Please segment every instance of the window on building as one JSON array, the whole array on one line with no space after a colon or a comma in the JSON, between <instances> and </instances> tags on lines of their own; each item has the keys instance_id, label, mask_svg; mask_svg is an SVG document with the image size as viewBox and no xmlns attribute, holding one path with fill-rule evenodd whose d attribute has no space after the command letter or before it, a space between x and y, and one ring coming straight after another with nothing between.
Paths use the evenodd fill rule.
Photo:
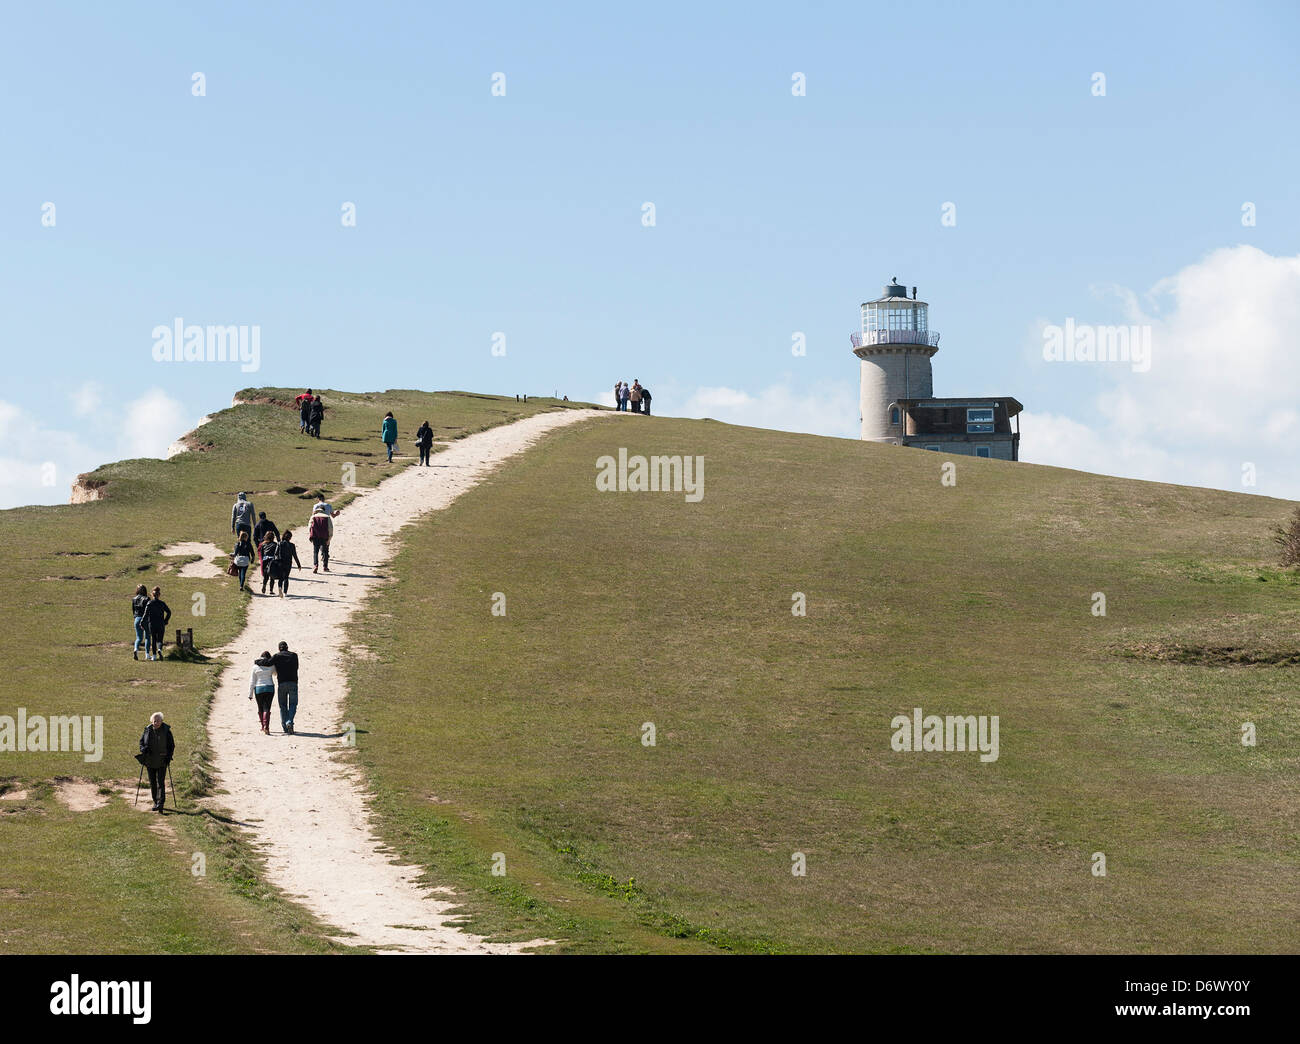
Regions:
<instances>
[{"instance_id":1,"label":"window on building","mask_svg":"<svg viewBox=\"0 0 1300 1044\"><path fill-rule=\"evenodd\" d=\"M938 452L940 449L940 445L927 445L922 448L928 451Z\"/></svg>"},{"instance_id":2,"label":"window on building","mask_svg":"<svg viewBox=\"0 0 1300 1044\"><path fill-rule=\"evenodd\" d=\"M891 418L890 423L893 425L898 425L900 421L900 411L898 407L891 408Z\"/></svg>"},{"instance_id":3,"label":"window on building","mask_svg":"<svg viewBox=\"0 0 1300 1044\"><path fill-rule=\"evenodd\" d=\"M967 433L990 433L994 431L994 412L992 408L969 408L967 412Z\"/></svg>"},{"instance_id":4,"label":"window on building","mask_svg":"<svg viewBox=\"0 0 1300 1044\"><path fill-rule=\"evenodd\" d=\"M991 458L991 447L986 445L975 446L975 453L977 457L987 458Z\"/></svg>"}]
</instances>

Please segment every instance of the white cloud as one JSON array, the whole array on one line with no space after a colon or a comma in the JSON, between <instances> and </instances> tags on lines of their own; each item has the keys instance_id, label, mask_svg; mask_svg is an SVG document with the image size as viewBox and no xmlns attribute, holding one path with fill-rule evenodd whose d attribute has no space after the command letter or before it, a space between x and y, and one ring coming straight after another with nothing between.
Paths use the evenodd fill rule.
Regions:
<instances>
[{"instance_id":1,"label":"white cloud","mask_svg":"<svg viewBox=\"0 0 1300 1044\"><path fill-rule=\"evenodd\" d=\"M74 413L78 416L88 416L96 412L100 407L102 400L102 393L99 385L92 381L86 381L69 394Z\"/></svg>"},{"instance_id":2,"label":"white cloud","mask_svg":"<svg viewBox=\"0 0 1300 1044\"><path fill-rule=\"evenodd\" d=\"M77 432L49 427L42 418L15 405L0 400L0 509L27 504L66 504L76 476L107 462L130 457L165 457L169 442L192 425L183 406L160 389L152 389L120 409L102 406L98 399ZM77 397L87 386L72 394L74 409L77 413Z\"/></svg>"},{"instance_id":3,"label":"white cloud","mask_svg":"<svg viewBox=\"0 0 1300 1044\"><path fill-rule=\"evenodd\" d=\"M1146 295L1113 288L1125 303L1127 322L1152 326L1152 360L1149 372L1141 373L1121 364L1040 363L1054 370L1063 389L1085 365L1104 387L1083 419L1027 411L1022 418L1022 459L1125 476L1300 498L1300 466L1295 461L1295 440L1300 431L1295 392L1300 385L1300 353L1295 348L1295 331L1300 328L1300 257L1273 257L1251 246L1220 249L1156 284ZM1242 487L1243 465L1254 464L1258 485Z\"/></svg>"},{"instance_id":4,"label":"white cloud","mask_svg":"<svg viewBox=\"0 0 1300 1044\"><path fill-rule=\"evenodd\" d=\"M193 426L192 422L187 423L187 412L180 402L172 398L160 389L155 388L125 406L120 444L126 457L165 457L169 446L177 436Z\"/></svg>"},{"instance_id":5,"label":"white cloud","mask_svg":"<svg viewBox=\"0 0 1300 1044\"><path fill-rule=\"evenodd\" d=\"M854 382L824 382L804 392L785 384L774 384L754 392L723 386L701 386L680 394L671 388L653 401L656 406L662 404L659 412L676 416L699 418L707 417L733 424L841 437L854 438L859 435L858 390Z\"/></svg>"}]
</instances>

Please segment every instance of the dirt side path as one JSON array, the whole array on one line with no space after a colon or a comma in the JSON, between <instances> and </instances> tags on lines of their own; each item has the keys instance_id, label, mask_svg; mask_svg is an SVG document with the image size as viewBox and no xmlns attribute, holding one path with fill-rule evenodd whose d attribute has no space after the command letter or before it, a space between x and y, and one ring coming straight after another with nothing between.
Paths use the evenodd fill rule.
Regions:
<instances>
[{"instance_id":1,"label":"dirt side path","mask_svg":"<svg viewBox=\"0 0 1300 1044\"><path fill-rule=\"evenodd\" d=\"M287 598L252 596L247 627L224 651L232 662L222 675L208 725L221 794L214 800L247 827L266 858L269 880L310 909L321 921L338 929L340 941L372 945L396 952L513 952L522 946L492 944L459 928L448 912L453 904L417 885L419 868L394 864L372 828L359 771L339 754L343 749L339 738L345 685L340 654L349 617L378 582L376 576L391 559L396 531L426 512L443 509L504 461L554 429L605 414L592 410L568 410L541 414L464 438L433 457L433 467L412 467L361 494L340 513L332 545L331 572L313 575L305 522L311 506L304 501L302 518L276 518L281 530L291 527L304 570L294 570ZM299 703L294 737L280 734L278 707L273 703L271 736L260 734L254 703L246 698L252 661L264 648L273 651L282 639L300 656Z\"/></svg>"}]
</instances>

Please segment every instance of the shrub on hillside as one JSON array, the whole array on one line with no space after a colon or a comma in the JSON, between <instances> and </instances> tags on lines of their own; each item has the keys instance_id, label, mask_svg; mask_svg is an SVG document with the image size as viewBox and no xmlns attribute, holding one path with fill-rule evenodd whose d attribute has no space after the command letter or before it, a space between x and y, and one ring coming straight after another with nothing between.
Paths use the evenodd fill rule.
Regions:
<instances>
[{"instance_id":1,"label":"shrub on hillside","mask_svg":"<svg viewBox=\"0 0 1300 1044\"><path fill-rule=\"evenodd\" d=\"M1287 524L1275 526L1274 537L1281 549L1281 566L1286 567L1293 567L1300 566L1300 507L1298 505Z\"/></svg>"}]
</instances>

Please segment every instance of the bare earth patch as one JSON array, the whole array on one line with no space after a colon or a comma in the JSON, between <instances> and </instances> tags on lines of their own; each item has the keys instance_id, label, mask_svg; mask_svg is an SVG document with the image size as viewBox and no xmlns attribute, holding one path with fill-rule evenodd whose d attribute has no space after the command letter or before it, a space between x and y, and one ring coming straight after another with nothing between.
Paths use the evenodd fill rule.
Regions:
<instances>
[{"instance_id":1,"label":"bare earth patch","mask_svg":"<svg viewBox=\"0 0 1300 1044\"><path fill-rule=\"evenodd\" d=\"M341 651L346 649L348 619L378 582L393 553L397 531L426 513L445 508L500 465L551 430L604 413L575 410L541 414L466 437L439 454L436 467L411 467L358 495L341 516L331 548L331 573L311 574L310 569L292 574L288 598L255 597L249 604L247 628L224 651L232 664L223 673L208 720L213 762L225 792L219 800L248 831L265 857L268 879L337 930L339 942L374 946L385 952L436 952L511 953L547 942L492 943L458 926L453 895L420 884L421 868L396 863L378 839L367 805L365 782L340 739L346 685ZM271 736L259 733L254 706L247 698L251 662L264 649L274 650L283 638L302 660L295 736L282 735L275 708Z\"/></svg>"},{"instance_id":2,"label":"bare earth patch","mask_svg":"<svg viewBox=\"0 0 1300 1044\"><path fill-rule=\"evenodd\" d=\"M225 575L224 570L211 562L211 558L217 558L228 554L214 544L202 542L179 542L163 548L159 554L170 557L197 555L201 556L198 561L184 564L177 572L177 576L189 578L218 578Z\"/></svg>"},{"instance_id":3,"label":"bare earth patch","mask_svg":"<svg viewBox=\"0 0 1300 1044\"><path fill-rule=\"evenodd\" d=\"M109 796L101 793L97 783L75 779L73 780L60 780L55 782L55 794L59 801L72 811L79 812L91 811L108 804Z\"/></svg>"}]
</instances>

